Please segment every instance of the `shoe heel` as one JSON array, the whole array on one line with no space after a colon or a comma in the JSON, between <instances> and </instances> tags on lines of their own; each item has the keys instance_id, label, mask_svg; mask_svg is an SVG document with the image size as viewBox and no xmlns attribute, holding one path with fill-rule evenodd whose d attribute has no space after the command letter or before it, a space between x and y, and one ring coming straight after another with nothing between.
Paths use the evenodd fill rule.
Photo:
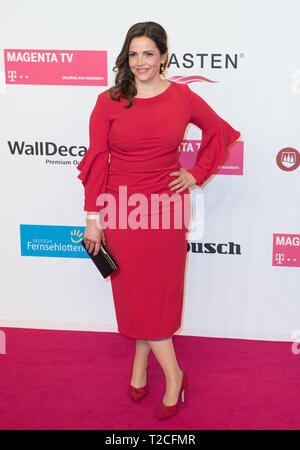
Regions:
<instances>
[{"instance_id":1,"label":"shoe heel","mask_svg":"<svg viewBox=\"0 0 300 450\"><path fill-rule=\"evenodd\" d=\"M185 400L185 389L184 389L181 394L181 398L183 404Z\"/></svg>"}]
</instances>

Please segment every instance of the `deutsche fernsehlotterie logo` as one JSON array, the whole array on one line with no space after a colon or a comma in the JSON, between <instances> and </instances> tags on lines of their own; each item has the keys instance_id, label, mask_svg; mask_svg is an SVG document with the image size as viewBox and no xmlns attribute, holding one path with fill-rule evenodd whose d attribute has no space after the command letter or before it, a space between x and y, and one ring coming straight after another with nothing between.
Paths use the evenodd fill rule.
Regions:
<instances>
[{"instance_id":1,"label":"deutsche fernsehlotterie logo","mask_svg":"<svg viewBox=\"0 0 300 450\"><path fill-rule=\"evenodd\" d=\"M296 169L297 169L300 164L300 155L299 153L296 149L288 147L279 151L276 158L276 161L279 168L285 171L292 171Z\"/></svg>"},{"instance_id":2,"label":"deutsche fernsehlotterie logo","mask_svg":"<svg viewBox=\"0 0 300 450\"><path fill-rule=\"evenodd\" d=\"M107 86L107 51L66 50L52 50L4 49L5 70L6 84L45 85L66 85Z\"/></svg>"},{"instance_id":3,"label":"deutsche fernsehlotterie logo","mask_svg":"<svg viewBox=\"0 0 300 450\"><path fill-rule=\"evenodd\" d=\"M273 257L272 266L283 266L300 267L300 234L273 234Z\"/></svg>"}]
</instances>

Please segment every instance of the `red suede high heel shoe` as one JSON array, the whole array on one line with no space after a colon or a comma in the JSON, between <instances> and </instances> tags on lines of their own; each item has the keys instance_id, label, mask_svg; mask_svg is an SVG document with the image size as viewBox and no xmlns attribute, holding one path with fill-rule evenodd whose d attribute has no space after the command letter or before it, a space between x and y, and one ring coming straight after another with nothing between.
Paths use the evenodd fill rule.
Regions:
<instances>
[{"instance_id":1,"label":"red suede high heel shoe","mask_svg":"<svg viewBox=\"0 0 300 450\"><path fill-rule=\"evenodd\" d=\"M146 382L146 385L140 388L137 388L133 387L130 383L128 391L130 396L132 399L133 400L137 402L143 399L147 393L148 391L148 386Z\"/></svg>"},{"instance_id":2,"label":"red suede high heel shoe","mask_svg":"<svg viewBox=\"0 0 300 450\"><path fill-rule=\"evenodd\" d=\"M181 397L182 403L184 402L185 398L185 394L186 388L188 384L188 378L184 372L182 370L183 376L181 387L179 394L177 403L174 405L168 406L164 405L163 400L161 403L158 410L157 415L158 419L162 420L165 419L172 417L177 413L180 399L180 395Z\"/></svg>"},{"instance_id":3,"label":"red suede high heel shoe","mask_svg":"<svg viewBox=\"0 0 300 450\"><path fill-rule=\"evenodd\" d=\"M148 386L147 381L146 383L143 387L139 388L136 388L129 384L128 391L129 394L133 401L137 402L143 399L144 398L148 391ZM146 369L148 368L148 364L147 363Z\"/></svg>"}]
</instances>

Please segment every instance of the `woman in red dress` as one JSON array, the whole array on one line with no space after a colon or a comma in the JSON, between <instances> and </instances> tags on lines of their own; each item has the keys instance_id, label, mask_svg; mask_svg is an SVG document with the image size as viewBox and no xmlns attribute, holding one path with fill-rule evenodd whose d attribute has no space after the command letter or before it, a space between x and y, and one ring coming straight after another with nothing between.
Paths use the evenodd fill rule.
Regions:
<instances>
[{"instance_id":1,"label":"woman in red dress","mask_svg":"<svg viewBox=\"0 0 300 450\"><path fill-rule=\"evenodd\" d=\"M110 276L119 332L136 340L136 349L129 387L130 397L137 402L147 394L147 369L149 352L152 350L164 372L166 380L166 391L157 413L159 420L176 415L180 398L184 401L184 395L188 382L188 377L179 367L171 336L180 328L182 312L187 250L187 234L190 216L189 188L202 185L226 159L228 146L241 135L211 109L206 102L186 85L164 80L164 74L168 59L167 36L165 31L159 24L152 22L142 22L134 25L128 30L122 50L116 61L117 73L114 86L99 94L90 119L90 146L77 168L81 171L78 176L85 188L84 210L88 212L84 239L90 253L98 254L102 240L120 265ZM182 169L178 161L178 148L183 139L185 130L190 122L202 128L202 141L194 167L189 170ZM161 195L170 200L153 208L153 199ZM137 197L141 207L136 206ZM181 218L180 226L175 220ZM118 212L115 216L110 211ZM99 220L94 219L96 213Z\"/></svg>"}]
</instances>

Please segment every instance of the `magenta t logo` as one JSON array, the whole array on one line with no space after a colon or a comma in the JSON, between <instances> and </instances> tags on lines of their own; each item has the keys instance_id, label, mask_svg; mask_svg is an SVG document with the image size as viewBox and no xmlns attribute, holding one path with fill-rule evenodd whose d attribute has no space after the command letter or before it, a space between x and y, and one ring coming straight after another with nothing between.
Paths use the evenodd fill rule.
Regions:
<instances>
[{"instance_id":1,"label":"magenta t logo","mask_svg":"<svg viewBox=\"0 0 300 450\"><path fill-rule=\"evenodd\" d=\"M48 85L72 85L95 86L107 86L107 51L70 50L20 49L4 49L5 72L6 76L6 84Z\"/></svg>"},{"instance_id":2,"label":"magenta t logo","mask_svg":"<svg viewBox=\"0 0 300 450\"><path fill-rule=\"evenodd\" d=\"M296 234L273 234L273 255L272 266L281 266L300 267L300 235Z\"/></svg>"},{"instance_id":3,"label":"magenta t logo","mask_svg":"<svg viewBox=\"0 0 300 450\"><path fill-rule=\"evenodd\" d=\"M243 175L243 142L239 141L232 144L228 149L228 158L217 172L220 175ZM199 150L201 145L202 140L184 140L181 144L179 148L180 153L179 160L182 167L187 170L194 166L197 156Z\"/></svg>"}]
</instances>

